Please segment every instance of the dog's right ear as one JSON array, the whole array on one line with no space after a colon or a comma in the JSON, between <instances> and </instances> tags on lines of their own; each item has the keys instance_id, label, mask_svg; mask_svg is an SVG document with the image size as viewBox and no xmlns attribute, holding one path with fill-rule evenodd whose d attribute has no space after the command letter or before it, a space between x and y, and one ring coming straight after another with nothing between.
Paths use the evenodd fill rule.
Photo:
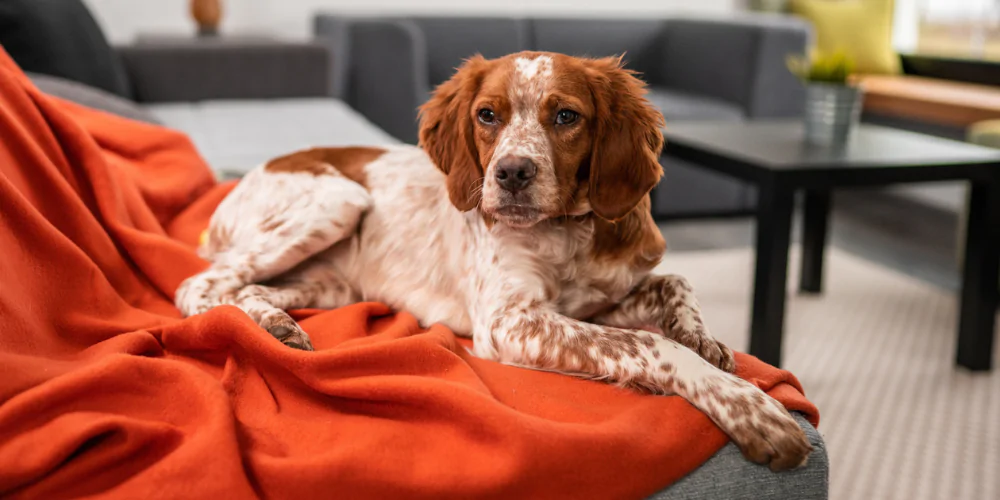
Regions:
<instances>
[{"instance_id":1,"label":"dog's right ear","mask_svg":"<svg viewBox=\"0 0 1000 500\"><path fill-rule=\"evenodd\" d=\"M482 56L477 55L465 61L453 77L436 88L431 99L420 108L419 144L427 153L435 164L447 177L447 186L451 202L462 212L477 208L481 195L481 184L484 176L473 134L472 104L489 64Z\"/></svg>"}]
</instances>

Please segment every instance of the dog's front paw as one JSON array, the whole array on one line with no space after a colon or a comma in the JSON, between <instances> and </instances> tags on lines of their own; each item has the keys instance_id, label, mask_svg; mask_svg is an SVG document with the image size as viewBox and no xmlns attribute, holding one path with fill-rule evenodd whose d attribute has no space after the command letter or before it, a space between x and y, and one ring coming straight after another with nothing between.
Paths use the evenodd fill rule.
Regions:
<instances>
[{"instance_id":1,"label":"dog's front paw","mask_svg":"<svg viewBox=\"0 0 1000 500\"><path fill-rule=\"evenodd\" d=\"M729 406L729 421L722 425L747 459L759 464L768 465L770 469L777 472L796 468L805 465L813 448L803 430L781 404L761 391L754 388L723 399L723 405Z\"/></svg>"}]
</instances>

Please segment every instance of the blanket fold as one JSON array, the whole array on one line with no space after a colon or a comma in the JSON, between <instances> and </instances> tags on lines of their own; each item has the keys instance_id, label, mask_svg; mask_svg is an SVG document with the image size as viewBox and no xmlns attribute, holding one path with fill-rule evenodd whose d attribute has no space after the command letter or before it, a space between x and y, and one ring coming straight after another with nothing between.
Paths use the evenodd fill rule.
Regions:
<instances>
[{"instance_id":1,"label":"blanket fold","mask_svg":"<svg viewBox=\"0 0 1000 500\"><path fill-rule=\"evenodd\" d=\"M467 344L441 325L422 330L413 316L370 302L331 311L306 310L293 312L315 343L316 353L286 348L233 307L223 307L183 320L171 302L178 283L207 265L193 252L199 233L232 184L218 184L188 139L178 132L113 116L40 93L0 48L0 498L108 497L121 498L639 498L652 494L701 465L728 440L705 416L680 398L646 396L594 382L495 364L468 355ZM738 354L739 374L817 424L819 415L792 374Z\"/></svg>"}]
</instances>

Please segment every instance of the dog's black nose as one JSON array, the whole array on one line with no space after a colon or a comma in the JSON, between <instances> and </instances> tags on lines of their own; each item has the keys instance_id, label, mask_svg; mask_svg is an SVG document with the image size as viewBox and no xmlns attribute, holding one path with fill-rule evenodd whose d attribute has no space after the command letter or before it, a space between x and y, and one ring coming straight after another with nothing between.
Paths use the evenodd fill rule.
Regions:
<instances>
[{"instance_id":1,"label":"dog's black nose","mask_svg":"<svg viewBox=\"0 0 1000 500\"><path fill-rule=\"evenodd\" d=\"M527 158L508 156L499 160L495 168L495 177L498 183L503 189L512 193L516 193L523 190L528 187L537 173L537 168L533 161Z\"/></svg>"}]
</instances>

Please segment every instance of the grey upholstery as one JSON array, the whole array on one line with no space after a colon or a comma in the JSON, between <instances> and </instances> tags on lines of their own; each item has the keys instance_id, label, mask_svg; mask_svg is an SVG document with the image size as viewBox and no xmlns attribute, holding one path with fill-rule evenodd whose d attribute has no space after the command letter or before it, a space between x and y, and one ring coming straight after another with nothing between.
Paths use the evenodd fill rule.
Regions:
<instances>
[{"instance_id":1,"label":"grey upholstery","mask_svg":"<svg viewBox=\"0 0 1000 500\"><path fill-rule=\"evenodd\" d=\"M829 473L829 462L824 443L818 431L798 414L793 414L806 433L815 450L804 468L774 474L768 468L754 464L746 460L736 446L731 443L726 445L701 467L663 491L652 496L649 500L696 500L709 499L742 500L822 500L828 499Z\"/></svg>"},{"instance_id":2,"label":"grey upholstery","mask_svg":"<svg viewBox=\"0 0 1000 500\"><path fill-rule=\"evenodd\" d=\"M223 39L218 41L195 41L148 43L125 46L117 48L130 78L135 99L141 102L186 102L210 99L257 99L329 96L331 87L331 53L325 45L311 42L283 42L244 40L228 41Z\"/></svg>"},{"instance_id":3,"label":"grey upholstery","mask_svg":"<svg viewBox=\"0 0 1000 500\"><path fill-rule=\"evenodd\" d=\"M736 105L747 118L794 115L801 112L803 87L784 66L787 55L804 52L809 35L809 25L793 18L749 15L724 19L605 20L572 19L444 18L433 17L391 18L354 17L320 14L314 20L315 35L339 52L338 62L349 76L334 92L383 128L405 141L416 137L412 111L428 98L427 92L450 75L461 60L477 53L494 57L521 50L545 50L585 56L623 55L629 68L637 70L651 86L696 97L702 101ZM400 110L392 115L384 112L389 109Z\"/></svg>"},{"instance_id":4,"label":"grey upholstery","mask_svg":"<svg viewBox=\"0 0 1000 500\"><path fill-rule=\"evenodd\" d=\"M324 44L221 39L217 41L186 41L145 43L117 48L134 82L139 104L75 82L42 75L31 75L34 82L44 92L91 107L134 119L163 125L187 133L212 168L222 177L237 176L266 160L295 150L320 145L388 145L398 142L344 103L329 96L333 72L331 54Z\"/></svg>"},{"instance_id":5,"label":"grey upholstery","mask_svg":"<svg viewBox=\"0 0 1000 500\"><path fill-rule=\"evenodd\" d=\"M116 54L109 45L102 31L82 0L1 0L0 5L0 45L24 71L55 76L82 83L122 97L130 97L127 77Z\"/></svg>"},{"instance_id":6,"label":"grey upholstery","mask_svg":"<svg viewBox=\"0 0 1000 500\"><path fill-rule=\"evenodd\" d=\"M703 96L669 89L662 87L650 87L646 98L662 112L667 122L682 120L741 120L744 116L744 109L734 104Z\"/></svg>"},{"instance_id":7,"label":"grey upholstery","mask_svg":"<svg viewBox=\"0 0 1000 500\"><path fill-rule=\"evenodd\" d=\"M165 103L148 105L148 109L166 126L186 133L212 168L226 177L240 175L268 160L297 150L318 146L376 145L392 145L398 141L372 124L341 101L329 98L297 98L289 99L203 101L198 103Z\"/></svg>"},{"instance_id":8,"label":"grey upholstery","mask_svg":"<svg viewBox=\"0 0 1000 500\"><path fill-rule=\"evenodd\" d=\"M364 110L358 110L378 126L402 141L416 143L417 108L429 95L430 84L423 31L412 20L397 20L363 19L348 21L338 18L316 18L316 30L323 33L323 39L335 50L334 72L345 76L334 83L333 94L357 109L357 103L364 103Z\"/></svg>"},{"instance_id":9,"label":"grey upholstery","mask_svg":"<svg viewBox=\"0 0 1000 500\"><path fill-rule=\"evenodd\" d=\"M708 214L724 212L743 212L753 206L751 187L729 176L721 175L682 161L665 157L660 160L664 167L664 177L652 194L658 214L699 214ZM646 97L664 114L668 126L673 122L687 120L699 121L704 120L721 121L740 120L745 118L745 110L738 105L705 96L653 86Z\"/></svg>"},{"instance_id":10,"label":"grey upholstery","mask_svg":"<svg viewBox=\"0 0 1000 500\"><path fill-rule=\"evenodd\" d=\"M623 56L627 67L642 73L643 78L648 81L657 71L662 50L665 21L659 20L561 19L536 19L531 22L534 39L534 50L562 53L575 56L594 57Z\"/></svg>"},{"instance_id":11,"label":"grey upholstery","mask_svg":"<svg viewBox=\"0 0 1000 500\"><path fill-rule=\"evenodd\" d=\"M663 61L653 81L674 89L716 98L741 106L749 118L792 116L802 113L805 89L785 67L786 56L804 51L808 40L808 25L792 18L765 16L746 16L737 21L730 19L673 19L668 21L665 32Z\"/></svg>"},{"instance_id":12,"label":"grey upholstery","mask_svg":"<svg viewBox=\"0 0 1000 500\"><path fill-rule=\"evenodd\" d=\"M137 103L99 89L76 82L53 76L31 73L27 73L32 82L42 91L50 95L71 101L92 108L131 119L148 123L157 124L158 120L146 109Z\"/></svg>"},{"instance_id":13,"label":"grey upholstery","mask_svg":"<svg viewBox=\"0 0 1000 500\"><path fill-rule=\"evenodd\" d=\"M237 176L271 158L299 149L321 145L387 145L399 142L342 102L329 96L333 73L331 52L324 44L281 42L245 39L162 41L117 48L133 80L138 102L127 100L79 83L43 75L31 75L33 81L42 91L86 106L143 121L161 124L187 133L212 168L223 177Z\"/></svg>"},{"instance_id":14,"label":"grey upholstery","mask_svg":"<svg viewBox=\"0 0 1000 500\"><path fill-rule=\"evenodd\" d=\"M716 173L680 160L663 157L660 162L664 169L664 175L658 185L651 194L654 199L655 214L660 217L670 216L696 217L723 214L747 214L756 206L755 190L735 178Z\"/></svg>"},{"instance_id":15,"label":"grey upholstery","mask_svg":"<svg viewBox=\"0 0 1000 500\"><path fill-rule=\"evenodd\" d=\"M477 53L487 58L494 58L531 48L528 22L523 20L502 18L463 18L459 20L452 18L428 18L413 19L422 31L427 54L432 56L427 58L429 83L433 87L449 79L463 60Z\"/></svg>"},{"instance_id":16,"label":"grey upholstery","mask_svg":"<svg viewBox=\"0 0 1000 500\"><path fill-rule=\"evenodd\" d=\"M804 88L784 66L787 55L804 52L810 31L807 23L788 17L748 15L724 19L594 19L442 18L438 17L386 18L356 17L321 14L314 19L315 34L337 52L335 72L347 75L334 83L333 92L379 127L405 143L417 143L417 108L427 100L432 88L448 77L464 58L479 53L491 58L522 50L539 50L593 57L623 55L627 68L638 70L651 87L650 100L671 120L723 120L791 116L801 113ZM670 160L664 162L667 182L656 193L658 217L738 211L751 209L749 186Z\"/></svg>"}]
</instances>

